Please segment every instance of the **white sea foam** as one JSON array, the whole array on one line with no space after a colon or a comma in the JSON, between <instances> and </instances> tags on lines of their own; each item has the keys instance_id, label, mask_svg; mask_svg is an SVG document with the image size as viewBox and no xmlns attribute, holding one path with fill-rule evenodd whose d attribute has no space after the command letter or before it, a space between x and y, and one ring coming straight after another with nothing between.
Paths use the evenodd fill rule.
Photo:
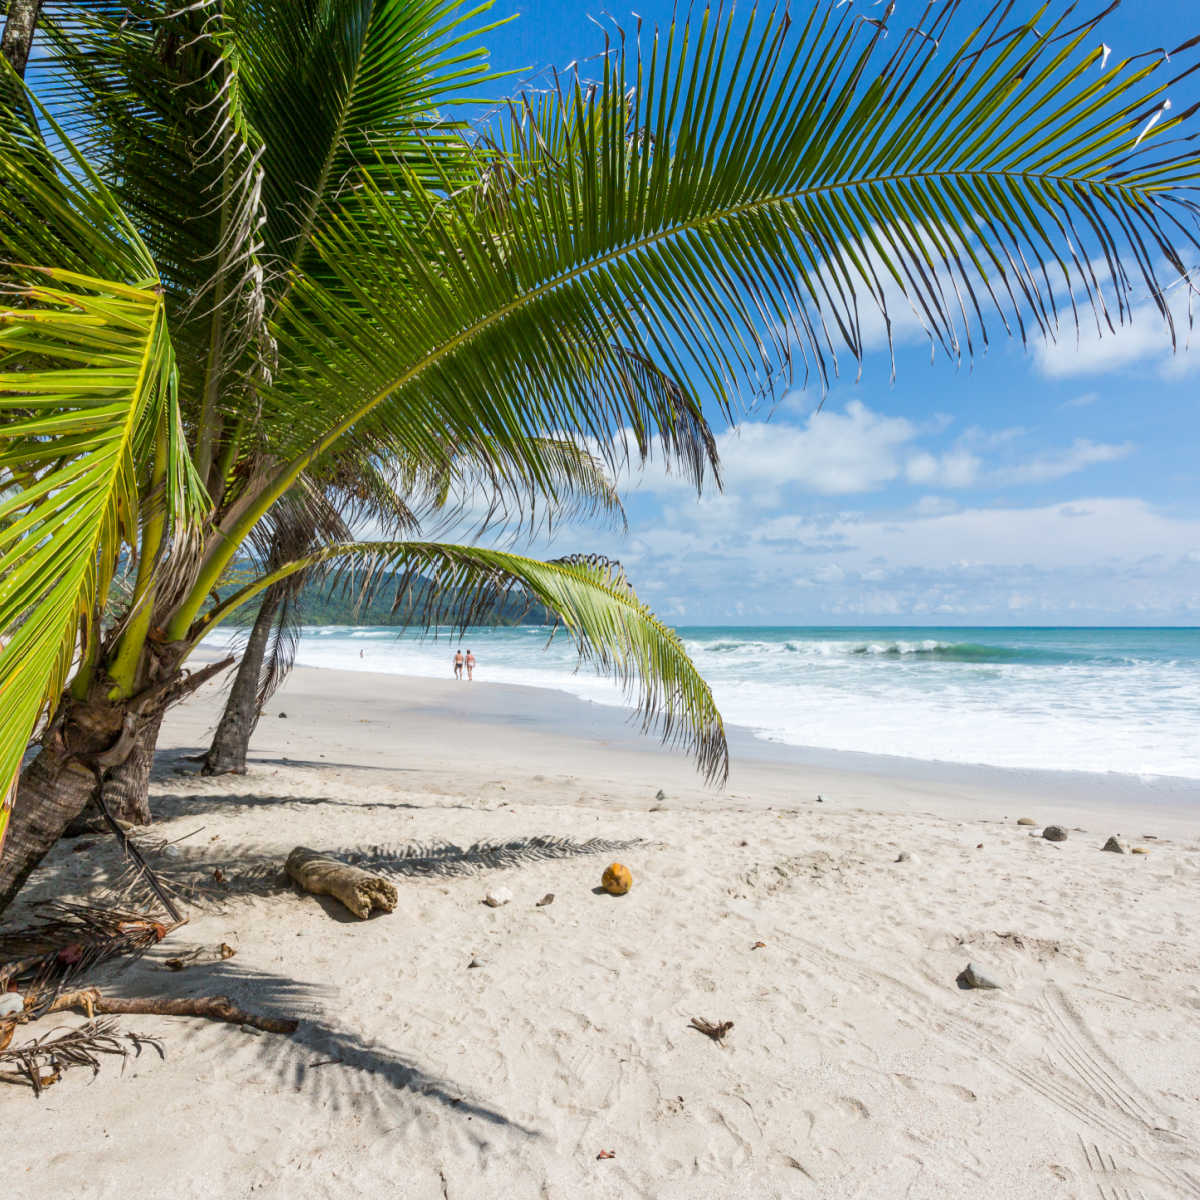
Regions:
<instances>
[{"instance_id":1,"label":"white sea foam","mask_svg":"<svg viewBox=\"0 0 1200 1200\"><path fill-rule=\"evenodd\" d=\"M686 646L710 684L725 719L771 741L836 750L998 766L1200 778L1200 747L1195 736L1195 718L1200 709L1200 631L1031 631L977 630L899 631L710 629L683 632ZM471 630L463 641L479 658L476 679L554 688L596 703L625 704L619 688L579 664L572 644L561 635L547 646L546 630L527 628ZM449 678L456 641L419 639L389 629L306 629L296 661L307 666Z\"/></svg>"}]
</instances>

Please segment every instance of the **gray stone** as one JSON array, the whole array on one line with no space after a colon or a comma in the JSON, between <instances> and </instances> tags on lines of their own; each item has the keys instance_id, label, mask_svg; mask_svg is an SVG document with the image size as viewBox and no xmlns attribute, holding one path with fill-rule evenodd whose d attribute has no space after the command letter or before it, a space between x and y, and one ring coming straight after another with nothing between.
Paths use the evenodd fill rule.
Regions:
<instances>
[{"instance_id":1,"label":"gray stone","mask_svg":"<svg viewBox=\"0 0 1200 1200\"><path fill-rule=\"evenodd\" d=\"M1128 852L1125 844L1117 836L1110 836L1101 850L1120 854L1124 854Z\"/></svg>"},{"instance_id":2,"label":"gray stone","mask_svg":"<svg viewBox=\"0 0 1200 1200\"><path fill-rule=\"evenodd\" d=\"M1023 817L1016 822L1020 826L1035 826L1038 824L1033 818Z\"/></svg>"},{"instance_id":3,"label":"gray stone","mask_svg":"<svg viewBox=\"0 0 1200 1200\"><path fill-rule=\"evenodd\" d=\"M655 800L660 803L664 802L667 798L665 792L660 788L656 793Z\"/></svg>"},{"instance_id":4,"label":"gray stone","mask_svg":"<svg viewBox=\"0 0 1200 1200\"><path fill-rule=\"evenodd\" d=\"M968 965L959 976L959 980L966 988L977 989L999 989L1000 985L985 974L976 969L972 963Z\"/></svg>"},{"instance_id":5,"label":"gray stone","mask_svg":"<svg viewBox=\"0 0 1200 1200\"><path fill-rule=\"evenodd\" d=\"M907 851L901 851L897 856L894 862L901 863L911 863L915 864L920 861L915 855Z\"/></svg>"},{"instance_id":6,"label":"gray stone","mask_svg":"<svg viewBox=\"0 0 1200 1200\"><path fill-rule=\"evenodd\" d=\"M1042 832L1042 837L1048 841L1057 842L1061 842L1067 840L1068 836L1067 831L1062 827L1058 825L1046 825Z\"/></svg>"},{"instance_id":7,"label":"gray stone","mask_svg":"<svg viewBox=\"0 0 1200 1200\"><path fill-rule=\"evenodd\" d=\"M499 907L507 904L511 902L513 898L511 890L506 887L500 887L495 889L488 891L484 899L484 903L493 908Z\"/></svg>"},{"instance_id":8,"label":"gray stone","mask_svg":"<svg viewBox=\"0 0 1200 1200\"><path fill-rule=\"evenodd\" d=\"M536 906L540 907L549 905L553 903L555 898L555 894L551 892L547 892L541 899L536 902Z\"/></svg>"}]
</instances>

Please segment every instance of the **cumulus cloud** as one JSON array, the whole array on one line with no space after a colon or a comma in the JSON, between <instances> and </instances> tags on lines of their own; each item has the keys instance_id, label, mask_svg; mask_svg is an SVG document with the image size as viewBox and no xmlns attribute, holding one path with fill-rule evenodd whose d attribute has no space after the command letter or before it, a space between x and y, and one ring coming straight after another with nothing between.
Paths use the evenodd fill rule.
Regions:
<instances>
[{"instance_id":1,"label":"cumulus cloud","mask_svg":"<svg viewBox=\"0 0 1200 1200\"><path fill-rule=\"evenodd\" d=\"M844 497L875 492L898 482L926 489L956 490L1048 482L1127 455L1133 447L1076 440L1071 446L1001 466L989 466L985 457L1002 450L1010 455L1027 431L1016 427L992 431L970 427L948 448L930 448L923 443L944 433L946 421L936 419L924 427L905 418L882 415L856 399L840 411L824 409L811 413L803 423L748 422L717 437L726 493L762 508L780 508L786 493ZM661 494L683 494L688 484L652 466L632 481L635 488Z\"/></svg>"}]
</instances>

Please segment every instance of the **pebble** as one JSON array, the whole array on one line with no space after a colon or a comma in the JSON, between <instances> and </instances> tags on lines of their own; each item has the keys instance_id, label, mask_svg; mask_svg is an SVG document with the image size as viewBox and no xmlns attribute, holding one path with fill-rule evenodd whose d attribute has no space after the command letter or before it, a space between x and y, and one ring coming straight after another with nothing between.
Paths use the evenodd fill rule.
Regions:
<instances>
[{"instance_id":1,"label":"pebble","mask_svg":"<svg viewBox=\"0 0 1200 1200\"><path fill-rule=\"evenodd\" d=\"M482 961L477 958L473 957L467 965L468 969L477 968L482 968L484 964Z\"/></svg>"},{"instance_id":2,"label":"pebble","mask_svg":"<svg viewBox=\"0 0 1200 1200\"><path fill-rule=\"evenodd\" d=\"M1110 836L1101 850L1116 853L1123 854L1127 853L1127 849L1124 843L1116 836Z\"/></svg>"},{"instance_id":3,"label":"pebble","mask_svg":"<svg viewBox=\"0 0 1200 1200\"><path fill-rule=\"evenodd\" d=\"M1149 848L1142 846L1137 846L1132 848L1131 854L1149 854L1150 852Z\"/></svg>"},{"instance_id":4,"label":"pebble","mask_svg":"<svg viewBox=\"0 0 1200 1200\"><path fill-rule=\"evenodd\" d=\"M1063 827L1056 825L1047 825L1042 832L1042 837L1048 841L1057 842L1061 842L1067 840L1068 836L1067 832Z\"/></svg>"},{"instance_id":5,"label":"pebble","mask_svg":"<svg viewBox=\"0 0 1200 1200\"><path fill-rule=\"evenodd\" d=\"M969 988L982 989L999 989L1000 985L989 977L976 969L973 964L969 964L958 978Z\"/></svg>"},{"instance_id":6,"label":"pebble","mask_svg":"<svg viewBox=\"0 0 1200 1200\"><path fill-rule=\"evenodd\" d=\"M901 863L906 862L915 864L920 861L915 855L907 851L901 851L897 856L894 862Z\"/></svg>"},{"instance_id":7,"label":"pebble","mask_svg":"<svg viewBox=\"0 0 1200 1200\"><path fill-rule=\"evenodd\" d=\"M667 798L666 793L660 788L656 793L655 800L660 803L664 802Z\"/></svg>"},{"instance_id":8,"label":"pebble","mask_svg":"<svg viewBox=\"0 0 1200 1200\"><path fill-rule=\"evenodd\" d=\"M553 903L555 898L555 894L551 892L547 892L541 899L536 902L536 906L540 907L549 905Z\"/></svg>"},{"instance_id":9,"label":"pebble","mask_svg":"<svg viewBox=\"0 0 1200 1200\"><path fill-rule=\"evenodd\" d=\"M13 992L6 992L0 995L0 1017L12 1016L21 1013L24 1008L24 1001L20 994Z\"/></svg>"},{"instance_id":10,"label":"pebble","mask_svg":"<svg viewBox=\"0 0 1200 1200\"><path fill-rule=\"evenodd\" d=\"M288 718L286 712L281 711L278 715L279 720Z\"/></svg>"},{"instance_id":11,"label":"pebble","mask_svg":"<svg viewBox=\"0 0 1200 1200\"><path fill-rule=\"evenodd\" d=\"M1038 824L1033 818L1023 817L1017 820L1017 825L1022 826L1035 826Z\"/></svg>"},{"instance_id":12,"label":"pebble","mask_svg":"<svg viewBox=\"0 0 1200 1200\"><path fill-rule=\"evenodd\" d=\"M511 890L506 887L501 887L488 891L483 901L489 906L494 908L502 906L511 902L513 898Z\"/></svg>"}]
</instances>

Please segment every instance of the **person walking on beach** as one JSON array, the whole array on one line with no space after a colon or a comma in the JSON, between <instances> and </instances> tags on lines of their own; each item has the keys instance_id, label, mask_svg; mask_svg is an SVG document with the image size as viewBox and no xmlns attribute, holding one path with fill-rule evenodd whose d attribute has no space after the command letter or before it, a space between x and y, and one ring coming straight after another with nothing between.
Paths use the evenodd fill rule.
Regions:
<instances>
[{"instance_id":1,"label":"person walking on beach","mask_svg":"<svg viewBox=\"0 0 1200 1200\"><path fill-rule=\"evenodd\" d=\"M463 652L460 650L456 652L454 659L454 674L455 678L462 679L464 660Z\"/></svg>"},{"instance_id":2,"label":"person walking on beach","mask_svg":"<svg viewBox=\"0 0 1200 1200\"><path fill-rule=\"evenodd\" d=\"M466 653L465 663L468 681L473 680L473 670L477 660L469 648Z\"/></svg>"}]
</instances>

